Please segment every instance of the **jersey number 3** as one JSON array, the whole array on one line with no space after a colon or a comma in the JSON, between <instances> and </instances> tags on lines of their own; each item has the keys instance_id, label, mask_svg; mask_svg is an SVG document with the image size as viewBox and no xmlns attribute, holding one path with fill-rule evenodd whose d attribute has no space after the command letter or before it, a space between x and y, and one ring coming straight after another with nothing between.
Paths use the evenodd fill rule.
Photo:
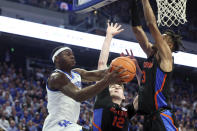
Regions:
<instances>
[{"instance_id":1,"label":"jersey number 3","mask_svg":"<svg viewBox=\"0 0 197 131\"><path fill-rule=\"evenodd\" d=\"M145 83L146 79L146 72L144 71L142 71L142 76L143 74L142 79L142 83Z\"/></svg>"},{"instance_id":2,"label":"jersey number 3","mask_svg":"<svg viewBox=\"0 0 197 131\"><path fill-rule=\"evenodd\" d=\"M123 128L124 122L125 122L125 118L123 117L119 117L115 116L113 121L112 125L115 126L119 128Z\"/></svg>"}]
</instances>

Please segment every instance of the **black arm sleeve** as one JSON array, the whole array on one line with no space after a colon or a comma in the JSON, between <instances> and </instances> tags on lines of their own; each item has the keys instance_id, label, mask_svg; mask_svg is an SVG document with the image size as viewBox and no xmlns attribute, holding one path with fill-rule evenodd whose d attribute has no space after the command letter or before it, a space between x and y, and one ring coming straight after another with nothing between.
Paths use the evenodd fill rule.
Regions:
<instances>
[{"instance_id":1,"label":"black arm sleeve","mask_svg":"<svg viewBox=\"0 0 197 131\"><path fill-rule=\"evenodd\" d=\"M131 19L131 23L133 27L138 26L142 25L141 24L140 17L139 18L139 13L138 9L137 0L131 0L130 3L130 9Z\"/></svg>"},{"instance_id":2,"label":"black arm sleeve","mask_svg":"<svg viewBox=\"0 0 197 131\"><path fill-rule=\"evenodd\" d=\"M126 107L128 111L128 118L131 119L136 113L136 111L135 111L133 103L126 106Z\"/></svg>"},{"instance_id":3,"label":"black arm sleeve","mask_svg":"<svg viewBox=\"0 0 197 131\"><path fill-rule=\"evenodd\" d=\"M100 93L96 96L96 100L94 105L94 109L102 108L106 108L111 102L112 104L112 100L110 96L109 89L110 88L107 88L105 89Z\"/></svg>"}]
</instances>

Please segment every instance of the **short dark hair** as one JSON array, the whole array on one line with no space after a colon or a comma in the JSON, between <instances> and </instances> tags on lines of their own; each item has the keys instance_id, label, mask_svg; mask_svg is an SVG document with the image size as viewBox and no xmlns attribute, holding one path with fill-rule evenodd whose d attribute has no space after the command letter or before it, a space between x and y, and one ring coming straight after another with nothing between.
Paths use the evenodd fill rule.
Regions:
<instances>
[{"instance_id":1,"label":"short dark hair","mask_svg":"<svg viewBox=\"0 0 197 131\"><path fill-rule=\"evenodd\" d=\"M181 41L182 39L182 37L174 32L175 31L169 30L167 30L163 33L171 37L171 39L173 43L173 48L172 52L175 52L180 51L181 48L185 48L184 47Z\"/></svg>"}]
</instances>

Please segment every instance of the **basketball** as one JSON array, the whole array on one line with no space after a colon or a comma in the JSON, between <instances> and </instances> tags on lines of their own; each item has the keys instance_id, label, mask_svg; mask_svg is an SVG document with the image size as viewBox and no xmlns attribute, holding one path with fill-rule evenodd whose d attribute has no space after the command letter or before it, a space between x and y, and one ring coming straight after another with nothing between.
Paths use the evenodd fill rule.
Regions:
<instances>
[{"instance_id":1,"label":"basketball","mask_svg":"<svg viewBox=\"0 0 197 131\"><path fill-rule=\"evenodd\" d=\"M120 75L123 76L129 75L129 78L127 78L123 79L124 82L128 82L132 80L133 80L134 76L135 78L136 72L136 66L134 62L128 57L118 57L113 60L112 61L110 65L111 65L111 71L112 71L118 66L122 66L123 68L119 70L119 72L123 70L123 69L127 69L127 71Z\"/></svg>"}]
</instances>

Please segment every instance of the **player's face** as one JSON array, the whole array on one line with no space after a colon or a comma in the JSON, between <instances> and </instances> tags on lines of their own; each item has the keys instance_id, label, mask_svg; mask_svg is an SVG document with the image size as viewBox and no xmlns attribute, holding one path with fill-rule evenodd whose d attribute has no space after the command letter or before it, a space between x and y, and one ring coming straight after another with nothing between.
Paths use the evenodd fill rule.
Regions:
<instances>
[{"instance_id":1,"label":"player's face","mask_svg":"<svg viewBox=\"0 0 197 131\"><path fill-rule=\"evenodd\" d=\"M171 50L173 49L173 43L169 35L165 34L162 35L163 38L167 43Z\"/></svg>"},{"instance_id":2,"label":"player's face","mask_svg":"<svg viewBox=\"0 0 197 131\"><path fill-rule=\"evenodd\" d=\"M110 95L112 98L114 98L112 97L118 98L122 100L125 99L124 93L122 85L114 84L115 85L110 85L109 89Z\"/></svg>"},{"instance_id":3,"label":"player's face","mask_svg":"<svg viewBox=\"0 0 197 131\"><path fill-rule=\"evenodd\" d=\"M61 65L62 65L72 66L70 67L75 66L76 63L74 55L72 51L68 49L63 51L59 54L59 61Z\"/></svg>"}]
</instances>

